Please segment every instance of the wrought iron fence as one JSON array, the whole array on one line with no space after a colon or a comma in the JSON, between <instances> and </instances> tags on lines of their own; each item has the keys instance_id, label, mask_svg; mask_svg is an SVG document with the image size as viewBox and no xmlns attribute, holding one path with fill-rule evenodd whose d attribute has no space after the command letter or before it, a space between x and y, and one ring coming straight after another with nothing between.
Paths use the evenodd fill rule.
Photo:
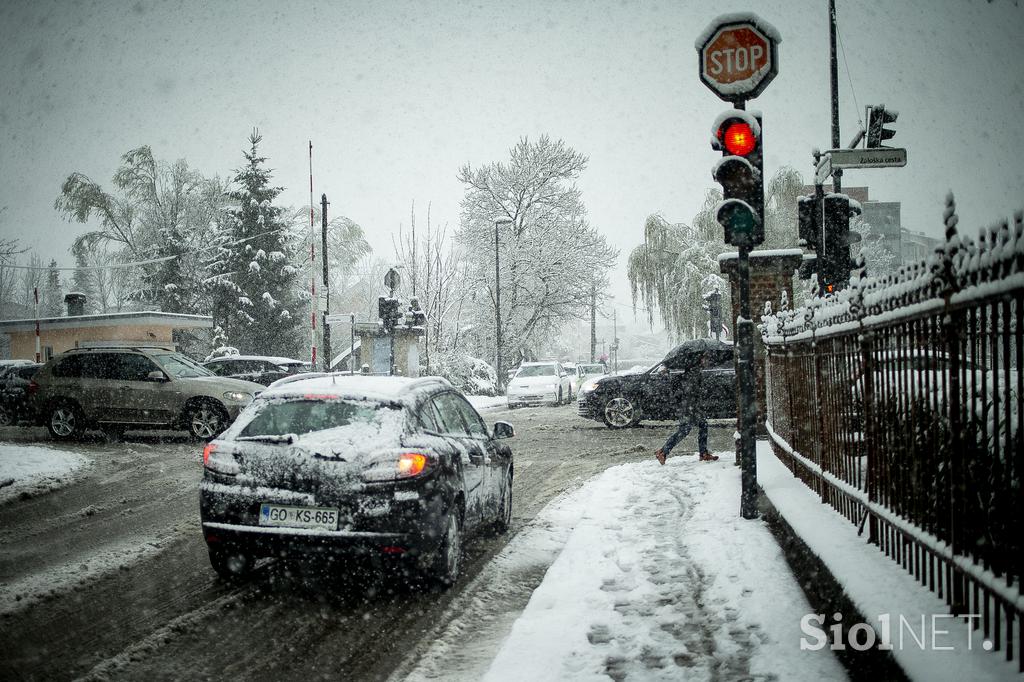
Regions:
<instances>
[{"instance_id":1,"label":"wrought iron fence","mask_svg":"<svg viewBox=\"0 0 1024 682\"><path fill-rule=\"evenodd\" d=\"M762 332L766 348L766 420L775 453L798 477L869 537L870 541L946 602L954 615L978 614L971 622L1024 671L1022 571L1024 564L1024 498L1021 483L1024 460L1024 344L1020 323L1024 309L1024 228L1021 215L982 230L977 242L959 235L952 195L945 211L946 241L932 256L884 278L867 278L862 268L850 289L798 309L765 316Z\"/></svg>"}]
</instances>

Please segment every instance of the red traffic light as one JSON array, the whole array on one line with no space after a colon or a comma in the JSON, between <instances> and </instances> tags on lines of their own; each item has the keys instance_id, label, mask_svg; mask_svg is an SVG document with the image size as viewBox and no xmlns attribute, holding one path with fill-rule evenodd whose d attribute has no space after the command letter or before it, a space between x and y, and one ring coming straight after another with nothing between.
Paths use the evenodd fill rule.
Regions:
<instances>
[{"instance_id":1,"label":"red traffic light","mask_svg":"<svg viewBox=\"0 0 1024 682\"><path fill-rule=\"evenodd\" d=\"M730 154L742 156L747 156L757 148L757 139L750 125L745 121L734 119L723 123L717 132L717 137L723 148Z\"/></svg>"}]
</instances>

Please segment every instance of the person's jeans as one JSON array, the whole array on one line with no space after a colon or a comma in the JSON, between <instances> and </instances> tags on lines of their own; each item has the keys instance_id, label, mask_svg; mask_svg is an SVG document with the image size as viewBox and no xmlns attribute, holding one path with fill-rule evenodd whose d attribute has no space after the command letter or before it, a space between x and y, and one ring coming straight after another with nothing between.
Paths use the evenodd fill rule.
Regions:
<instances>
[{"instance_id":1,"label":"person's jeans","mask_svg":"<svg viewBox=\"0 0 1024 682\"><path fill-rule=\"evenodd\" d=\"M676 429L669 437L666 441L662 449L667 457L672 449L682 440L687 436L692 429L692 425L689 417L683 416L680 420ZM698 431L698 453L708 452L708 425L706 419L701 418L697 421Z\"/></svg>"}]
</instances>

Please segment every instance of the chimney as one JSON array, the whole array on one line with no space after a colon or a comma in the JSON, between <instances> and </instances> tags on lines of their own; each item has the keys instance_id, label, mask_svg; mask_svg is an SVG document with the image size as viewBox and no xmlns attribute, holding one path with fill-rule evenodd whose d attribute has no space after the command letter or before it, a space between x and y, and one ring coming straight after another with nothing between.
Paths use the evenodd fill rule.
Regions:
<instances>
[{"instance_id":1,"label":"chimney","mask_svg":"<svg viewBox=\"0 0 1024 682\"><path fill-rule=\"evenodd\" d=\"M77 292L73 292L65 295L64 300L67 307L67 316L70 317L80 316L84 315L86 298L85 294Z\"/></svg>"}]
</instances>

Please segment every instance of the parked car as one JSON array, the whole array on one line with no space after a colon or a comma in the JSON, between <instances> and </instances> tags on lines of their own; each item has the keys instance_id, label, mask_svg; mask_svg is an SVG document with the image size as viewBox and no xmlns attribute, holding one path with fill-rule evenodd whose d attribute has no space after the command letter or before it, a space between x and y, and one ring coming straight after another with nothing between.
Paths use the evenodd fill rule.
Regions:
<instances>
[{"instance_id":1,"label":"parked car","mask_svg":"<svg viewBox=\"0 0 1024 682\"><path fill-rule=\"evenodd\" d=\"M171 350L152 348L104 348L71 350L54 358L39 369L30 388L36 421L47 427L53 437L62 440L78 437L88 428L97 427L112 435L121 436L126 429L163 428L187 430L193 437L208 440L219 434L264 387L255 383L215 375L187 357Z\"/></svg>"},{"instance_id":2,"label":"parked car","mask_svg":"<svg viewBox=\"0 0 1024 682\"><path fill-rule=\"evenodd\" d=\"M32 419L29 390L32 379L43 364L29 363L25 364L7 365L0 369L0 426L8 426Z\"/></svg>"},{"instance_id":3,"label":"parked car","mask_svg":"<svg viewBox=\"0 0 1024 682\"><path fill-rule=\"evenodd\" d=\"M267 386L281 378L298 373L309 371L309 363L304 361L285 357L265 356L234 355L215 358L203 363L204 367L219 376L229 377L251 381Z\"/></svg>"},{"instance_id":4,"label":"parked car","mask_svg":"<svg viewBox=\"0 0 1024 682\"><path fill-rule=\"evenodd\" d=\"M578 393L583 380L583 376L578 364L570 362L561 363L562 368L566 373L570 383L569 401L571 402Z\"/></svg>"},{"instance_id":5,"label":"parked car","mask_svg":"<svg viewBox=\"0 0 1024 682\"><path fill-rule=\"evenodd\" d=\"M578 365L580 375L580 383L581 385L590 379L602 376L608 373L605 365L600 363L588 363Z\"/></svg>"},{"instance_id":6,"label":"parked car","mask_svg":"<svg viewBox=\"0 0 1024 682\"><path fill-rule=\"evenodd\" d=\"M710 366L701 371L702 398L706 417L711 419L736 417L736 382L733 361L734 346L713 340L691 340L683 343L670 351L661 362L636 373L622 373L589 380L581 388L578 403L578 414L583 417L603 422L612 429L634 426L642 420L676 420L679 416L679 406L684 397L692 393L695 387L689 383L693 369L699 365L702 353L710 355Z\"/></svg>"},{"instance_id":7,"label":"parked car","mask_svg":"<svg viewBox=\"0 0 1024 682\"><path fill-rule=\"evenodd\" d=\"M515 435L511 424L498 421L490 431L474 408L445 379L338 375L287 382L266 391L242 413L233 425L203 450L204 476L200 486L200 514L211 563L217 574L230 579L245 577L260 556L329 554L347 560L374 557L404 561L447 586L459 578L463 535L488 527L502 533L509 527L512 507L513 455L504 440Z\"/></svg>"},{"instance_id":8,"label":"parked car","mask_svg":"<svg viewBox=\"0 0 1024 682\"><path fill-rule=\"evenodd\" d=\"M507 402L510 409L518 406L546 404L558 405L571 400L572 391L568 375L556 361L532 362L523 363L509 384L507 390Z\"/></svg>"}]
</instances>

